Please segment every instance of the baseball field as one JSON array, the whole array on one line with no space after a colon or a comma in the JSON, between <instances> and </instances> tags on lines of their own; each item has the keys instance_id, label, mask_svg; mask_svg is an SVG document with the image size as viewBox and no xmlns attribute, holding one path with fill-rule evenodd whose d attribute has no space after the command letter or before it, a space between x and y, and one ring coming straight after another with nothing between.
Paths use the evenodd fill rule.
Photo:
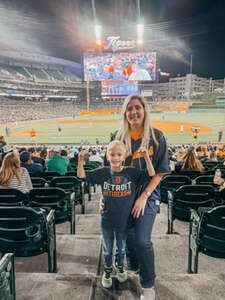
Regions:
<instances>
[{"instance_id":1,"label":"baseball field","mask_svg":"<svg viewBox=\"0 0 225 300\"><path fill-rule=\"evenodd\" d=\"M6 138L6 142L14 144L31 144L30 130L33 128L37 132L36 139L37 144L79 144L81 140L86 140L92 144L96 144L96 139L97 137L100 143L107 143L109 140L110 133L116 131L119 127L121 114L117 114L111 115L89 115L76 117L75 119L70 118L66 118L42 120L21 122L17 124L15 123L7 124L10 129L10 136ZM200 128L198 139L199 142L218 142L218 132L222 130L224 132L222 141L225 142L225 110L223 109L218 112L200 112L190 113L186 112L172 113L151 113L151 119L154 126L155 127L163 131L168 140L169 143L191 143L193 140L193 136L191 131L191 127L196 126ZM0 134L5 135L5 124L2 124L0 128ZM184 124L183 133L180 133L180 124ZM61 127L61 136L58 136L58 128Z\"/></svg>"}]
</instances>

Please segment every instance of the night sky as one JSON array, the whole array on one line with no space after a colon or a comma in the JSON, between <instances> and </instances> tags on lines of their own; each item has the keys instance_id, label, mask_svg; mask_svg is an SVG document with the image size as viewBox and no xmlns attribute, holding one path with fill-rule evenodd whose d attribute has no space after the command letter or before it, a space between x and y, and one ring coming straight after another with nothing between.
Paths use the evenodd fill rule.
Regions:
<instances>
[{"instance_id":1,"label":"night sky","mask_svg":"<svg viewBox=\"0 0 225 300\"><path fill-rule=\"evenodd\" d=\"M172 76L183 75L190 71L190 56L193 56L193 73L205 77L212 77L216 79L225 78L225 0L140 0L140 14L145 23L144 50L157 49L159 60L159 65L163 71L170 72ZM74 61L81 62L82 52L95 49L94 22L91 0L0 0L0 50L16 50L58 57ZM135 0L95 0L96 10L96 17L103 26L103 37L118 35L124 40L136 39L137 9Z\"/></svg>"}]
</instances>

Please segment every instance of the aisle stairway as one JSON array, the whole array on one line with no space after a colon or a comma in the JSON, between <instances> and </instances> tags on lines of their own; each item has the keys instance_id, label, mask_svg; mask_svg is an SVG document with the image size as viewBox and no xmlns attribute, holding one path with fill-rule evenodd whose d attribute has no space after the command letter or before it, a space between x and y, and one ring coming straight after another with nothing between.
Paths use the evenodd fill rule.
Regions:
<instances>
[{"instance_id":1,"label":"aisle stairway","mask_svg":"<svg viewBox=\"0 0 225 300\"><path fill-rule=\"evenodd\" d=\"M139 299L141 290L137 276L130 273L129 279L126 283L118 284L117 280L113 277L113 288L108 290L102 288L100 282L102 267L100 232L99 228L98 201L100 193L93 195L91 202L86 201L87 206L86 215L81 215L78 207L77 209L76 224L76 235L69 235L69 224L57 225L57 248L58 270L58 274L51 274L47 273L47 259L46 255L29 258L16 258L16 284L17 300L70 300L74 299L79 300L127 299L125 300ZM175 229L180 233L176 235L167 235L167 207L165 204L161 206L161 212L157 216L153 233L153 240L155 252L156 268L157 277L156 280L156 292L157 300L225 300L225 260L209 258L200 254L199 259L199 274L187 275L188 229L188 224L176 220L174 224Z\"/></svg>"}]
</instances>

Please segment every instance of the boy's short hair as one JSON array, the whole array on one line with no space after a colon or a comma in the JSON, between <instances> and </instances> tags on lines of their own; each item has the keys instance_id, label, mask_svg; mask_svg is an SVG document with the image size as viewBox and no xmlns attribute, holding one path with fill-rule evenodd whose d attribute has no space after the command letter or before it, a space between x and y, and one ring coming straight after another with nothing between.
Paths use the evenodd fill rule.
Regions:
<instances>
[{"instance_id":1,"label":"boy's short hair","mask_svg":"<svg viewBox=\"0 0 225 300\"><path fill-rule=\"evenodd\" d=\"M121 149L125 154L126 152L126 148L125 144L121 141L117 140L113 140L115 141L110 142L107 148L107 153L111 150L117 148Z\"/></svg>"}]
</instances>

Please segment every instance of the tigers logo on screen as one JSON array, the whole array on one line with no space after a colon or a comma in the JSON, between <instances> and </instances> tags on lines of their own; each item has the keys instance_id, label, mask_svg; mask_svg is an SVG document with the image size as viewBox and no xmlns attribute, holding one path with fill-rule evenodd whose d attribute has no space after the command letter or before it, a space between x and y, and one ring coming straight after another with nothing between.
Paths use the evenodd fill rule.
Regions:
<instances>
[{"instance_id":1,"label":"tigers logo on screen","mask_svg":"<svg viewBox=\"0 0 225 300\"><path fill-rule=\"evenodd\" d=\"M120 184L120 177L115 177L115 182L116 184Z\"/></svg>"}]
</instances>

